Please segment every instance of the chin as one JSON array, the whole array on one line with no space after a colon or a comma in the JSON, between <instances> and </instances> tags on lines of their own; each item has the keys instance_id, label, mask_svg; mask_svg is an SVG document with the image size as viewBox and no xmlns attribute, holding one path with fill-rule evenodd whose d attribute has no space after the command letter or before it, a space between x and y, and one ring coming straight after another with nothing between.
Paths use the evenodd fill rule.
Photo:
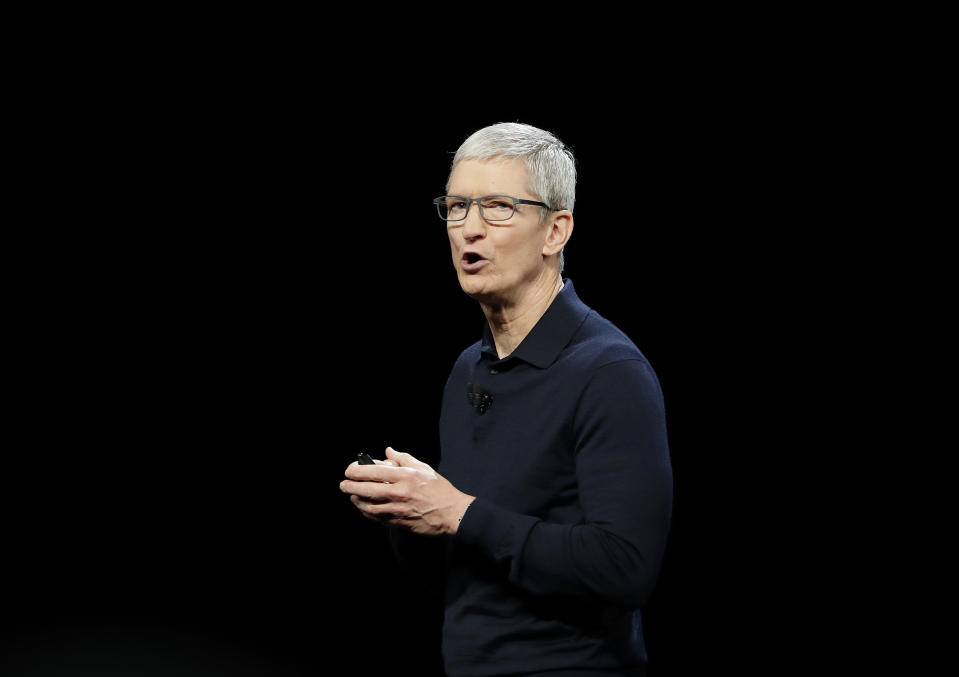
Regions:
<instances>
[{"instance_id":1,"label":"chin","mask_svg":"<svg viewBox=\"0 0 959 677\"><path fill-rule=\"evenodd\" d=\"M476 282L468 278L464 280L462 277L459 281L462 291L466 294L472 297L478 293L482 293L482 285L477 284Z\"/></svg>"},{"instance_id":2,"label":"chin","mask_svg":"<svg viewBox=\"0 0 959 677\"><path fill-rule=\"evenodd\" d=\"M459 280L461 288L465 294L476 300L481 300L489 295L490 291L486 281L472 277L462 276Z\"/></svg>"}]
</instances>

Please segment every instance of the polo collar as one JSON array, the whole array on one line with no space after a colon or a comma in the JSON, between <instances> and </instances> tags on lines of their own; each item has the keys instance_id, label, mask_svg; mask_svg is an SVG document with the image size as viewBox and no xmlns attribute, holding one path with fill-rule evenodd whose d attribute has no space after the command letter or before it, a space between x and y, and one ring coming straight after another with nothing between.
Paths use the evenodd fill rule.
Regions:
<instances>
[{"instance_id":1,"label":"polo collar","mask_svg":"<svg viewBox=\"0 0 959 677\"><path fill-rule=\"evenodd\" d=\"M499 360L489 325L485 325L480 348L482 353L501 363L515 359L519 359L539 368L547 368L556 360L561 352L568 344L591 310L578 298L571 279L566 278L563 287L542 316L516 349L508 357Z\"/></svg>"}]
</instances>

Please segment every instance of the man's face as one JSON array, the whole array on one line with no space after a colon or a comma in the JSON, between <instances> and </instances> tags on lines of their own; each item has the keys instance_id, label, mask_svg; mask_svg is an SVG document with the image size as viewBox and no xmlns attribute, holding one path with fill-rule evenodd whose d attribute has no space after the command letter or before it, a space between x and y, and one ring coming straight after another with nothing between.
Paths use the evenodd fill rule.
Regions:
<instances>
[{"instance_id":1,"label":"man's face","mask_svg":"<svg viewBox=\"0 0 959 677\"><path fill-rule=\"evenodd\" d=\"M489 222L482 219L477 204L473 203L464 221L449 222L448 229L453 264L463 291L480 302L500 303L518 299L524 288L546 272L543 257L548 225L540 222L540 208L533 205L518 204L512 217L504 221ZM517 198L540 200L527 190L528 174L523 159L495 159L488 161L468 160L458 163L451 176L448 193L472 198L488 195L507 195Z\"/></svg>"}]
</instances>

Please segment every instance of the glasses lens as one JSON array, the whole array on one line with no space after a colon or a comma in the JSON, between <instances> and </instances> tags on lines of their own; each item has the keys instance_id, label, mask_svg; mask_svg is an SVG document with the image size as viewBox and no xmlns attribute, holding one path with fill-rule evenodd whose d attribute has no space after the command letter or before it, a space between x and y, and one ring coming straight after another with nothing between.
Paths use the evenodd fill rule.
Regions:
<instances>
[{"instance_id":1,"label":"glasses lens","mask_svg":"<svg viewBox=\"0 0 959 677\"><path fill-rule=\"evenodd\" d=\"M488 196L481 201L484 218L491 221L505 220L510 218L513 214L514 208L514 204L512 198L505 196Z\"/></svg>"},{"instance_id":2,"label":"glasses lens","mask_svg":"<svg viewBox=\"0 0 959 677\"><path fill-rule=\"evenodd\" d=\"M446 220L459 220L464 218L466 214L468 202L463 198L458 196L442 196L434 201L437 207L440 218Z\"/></svg>"},{"instance_id":3,"label":"glasses lens","mask_svg":"<svg viewBox=\"0 0 959 677\"><path fill-rule=\"evenodd\" d=\"M446 218L450 220L459 220L465 218L468 209L470 204L467 200L459 196L446 196L444 204L446 211Z\"/></svg>"},{"instance_id":4,"label":"glasses lens","mask_svg":"<svg viewBox=\"0 0 959 677\"><path fill-rule=\"evenodd\" d=\"M480 202L483 219L490 221L497 221L506 220L512 217L514 212L514 200L508 196L486 196ZM441 219L449 221L457 221L465 219L471 204L470 199L460 196L449 195L438 198L434 201Z\"/></svg>"}]
</instances>

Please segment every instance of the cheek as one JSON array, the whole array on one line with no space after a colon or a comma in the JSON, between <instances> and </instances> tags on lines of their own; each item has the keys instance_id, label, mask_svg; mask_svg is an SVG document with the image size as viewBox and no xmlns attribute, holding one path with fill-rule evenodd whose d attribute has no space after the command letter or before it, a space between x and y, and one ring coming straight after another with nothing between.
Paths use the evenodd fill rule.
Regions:
<instances>
[{"instance_id":1,"label":"cheek","mask_svg":"<svg viewBox=\"0 0 959 677\"><path fill-rule=\"evenodd\" d=\"M539 256L542 248L540 243L533 238L515 238L511 241L503 244L498 250L499 256L497 257L505 262L508 261L511 267L524 267L539 260Z\"/></svg>"}]
</instances>

